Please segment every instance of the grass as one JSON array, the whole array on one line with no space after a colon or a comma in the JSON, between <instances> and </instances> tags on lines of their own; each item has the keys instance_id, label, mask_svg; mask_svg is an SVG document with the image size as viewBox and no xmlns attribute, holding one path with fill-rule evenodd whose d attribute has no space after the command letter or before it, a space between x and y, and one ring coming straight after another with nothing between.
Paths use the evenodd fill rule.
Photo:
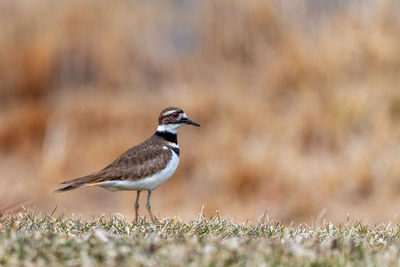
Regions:
<instances>
[{"instance_id":1,"label":"grass","mask_svg":"<svg viewBox=\"0 0 400 267\"><path fill-rule=\"evenodd\" d=\"M185 222L175 219L162 219L156 226L142 218L138 223L126 220L121 215L113 215L109 218L101 217L86 221L79 218L71 219L30 212L13 216L0 215L0 264L5 265L91 265L184 266L258 266L263 264L270 266L300 266L392 266L398 264L400 241L400 226L384 225L375 226L365 225L358 221L337 225L325 223L316 226L300 225L285 226L278 222L260 222L255 225L245 222L238 225L229 219L216 216L209 219L202 217L196 220Z\"/></svg>"}]
</instances>

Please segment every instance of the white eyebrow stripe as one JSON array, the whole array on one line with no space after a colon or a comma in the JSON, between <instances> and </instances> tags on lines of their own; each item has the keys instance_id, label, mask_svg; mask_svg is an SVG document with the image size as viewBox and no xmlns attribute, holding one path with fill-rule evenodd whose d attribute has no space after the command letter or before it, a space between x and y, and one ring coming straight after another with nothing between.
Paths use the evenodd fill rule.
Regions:
<instances>
[{"instance_id":1,"label":"white eyebrow stripe","mask_svg":"<svg viewBox=\"0 0 400 267\"><path fill-rule=\"evenodd\" d=\"M170 110L172 111L168 111L164 113L164 116L166 116L175 112L177 112L177 110Z\"/></svg>"}]
</instances>

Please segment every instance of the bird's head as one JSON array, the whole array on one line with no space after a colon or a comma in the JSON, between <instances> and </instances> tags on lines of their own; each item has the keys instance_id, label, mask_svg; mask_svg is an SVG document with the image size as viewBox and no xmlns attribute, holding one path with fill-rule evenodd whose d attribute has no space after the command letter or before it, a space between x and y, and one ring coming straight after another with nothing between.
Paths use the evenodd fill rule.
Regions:
<instances>
[{"instance_id":1,"label":"bird's head","mask_svg":"<svg viewBox=\"0 0 400 267\"><path fill-rule=\"evenodd\" d=\"M168 107L161 111L161 112L158 119L159 123L157 130L158 131L166 131L174 133L176 133L177 129L183 126L188 124L196 126L200 126L199 124L189 119L183 110L177 107Z\"/></svg>"}]
</instances>

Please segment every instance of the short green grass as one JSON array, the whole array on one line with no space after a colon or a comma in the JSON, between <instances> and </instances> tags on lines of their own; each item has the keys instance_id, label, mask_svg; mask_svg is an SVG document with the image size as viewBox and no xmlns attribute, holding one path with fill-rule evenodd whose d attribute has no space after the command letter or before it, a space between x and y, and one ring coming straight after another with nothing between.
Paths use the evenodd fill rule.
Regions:
<instances>
[{"instance_id":1,"label":"short green grass","mask_svg":"<svg viewBox=\"0 0 400 267\"><path fill-rule=\"evenodd\" d=\"M136 224L117 215L97 218L87 221L80 219L69 219L29 212L12 216L0 214L0 264L12 266L25 265L44 266L66 265L71 266L96 266L100 265L115 266L256 266L264 265L269 266L399 266L400 252L400 226L385 225L373 226L356 222L339 225L325 223L315 226L300 225L296 226L285 226L279 223L266 222L254 225L249 223L236 224L229 219L217 217L207 219L203 217L189 222L172 219L163 219L156 226L143 218Z\"/></svg>"}]
</instances>

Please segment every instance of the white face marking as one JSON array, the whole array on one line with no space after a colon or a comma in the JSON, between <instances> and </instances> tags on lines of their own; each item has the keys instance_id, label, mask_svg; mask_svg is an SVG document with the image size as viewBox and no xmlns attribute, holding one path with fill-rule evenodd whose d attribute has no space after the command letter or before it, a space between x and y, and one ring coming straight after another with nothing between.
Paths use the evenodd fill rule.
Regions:
<instances>
[{"instance_id":1,"label":"white face marking","mask_svg":"<svg viewBox=\"0 0 400 267\"><path fill-rule=\"evenodd\" d=\"M177 168L179 163L179 156L175 152L171 151L172 153L171 159L166 166L166 168L159 172L149 177L134 181L134 180L107 181L97 184L97 185L111 191L132 190L138 190L142 191L149 190L153 190L169 179L173 175Z\"/></svg>"},{"instance_id":2,"label":"white face marking","mask_svg":"<svg viewBox=\"0 0 400 267\"><path fill-rule=\"evenodd\" d=\"M179 120L188 118L186 117L188 116L184 113L180 113L178 119Z\"/></svg>"}]
</instances>

